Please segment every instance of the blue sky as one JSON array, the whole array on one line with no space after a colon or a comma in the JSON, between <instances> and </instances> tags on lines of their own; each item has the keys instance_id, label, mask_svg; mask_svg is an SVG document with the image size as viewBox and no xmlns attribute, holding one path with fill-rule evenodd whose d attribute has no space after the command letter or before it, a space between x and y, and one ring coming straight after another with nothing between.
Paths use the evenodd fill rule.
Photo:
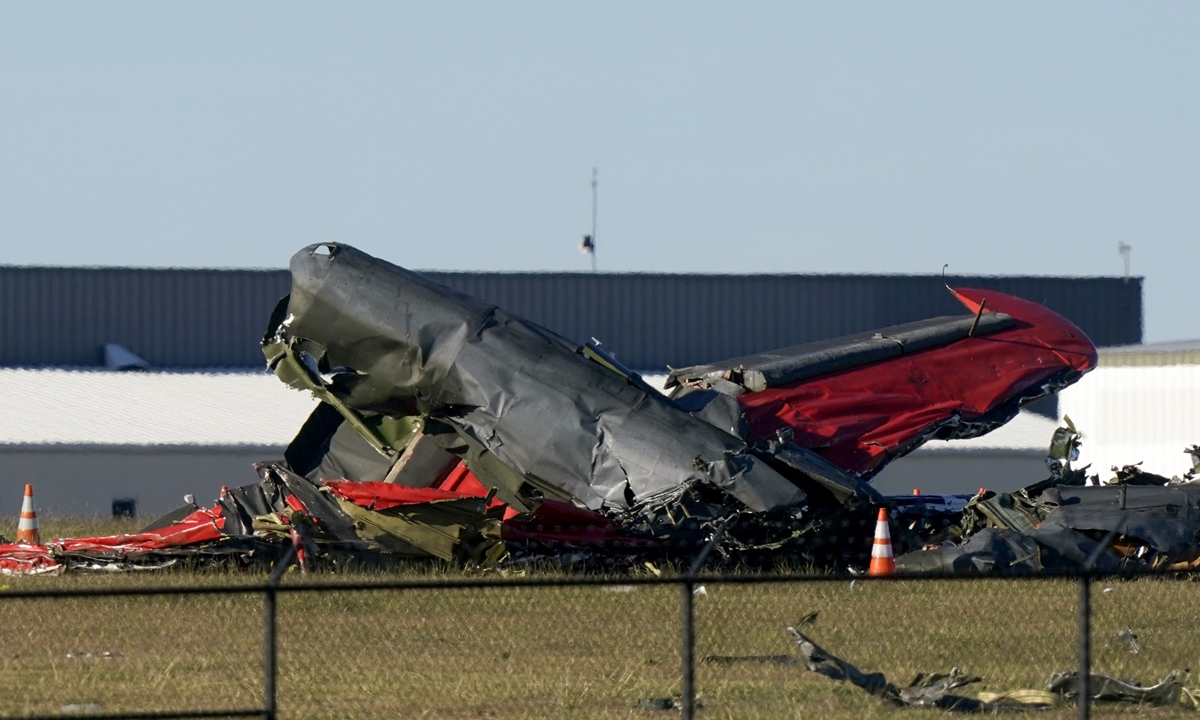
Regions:
<instances>
[{"instance_id":1,"label":"blue sky","mask_svg":"<svg viewBox=\"0 0 1200 720\"><path fill-rule=\"evenodd\" d=\"M1177 3L759 3L599 3L317 4L295 3L19 3L0 0L0 238L6 263L25 264L281 267L300 246L324 240L345 241L409 267L488 270L587 269L577 241L590 228L590 169L600 169L598 259L601 270L938 273L945 262L957 273L1111 275L1121 273L1118 241L1132 245L1133 273L1145 276L1147 340L1200 337L1196 274L1200 258L1200 6Z\"/></svg>"}]
</instances>

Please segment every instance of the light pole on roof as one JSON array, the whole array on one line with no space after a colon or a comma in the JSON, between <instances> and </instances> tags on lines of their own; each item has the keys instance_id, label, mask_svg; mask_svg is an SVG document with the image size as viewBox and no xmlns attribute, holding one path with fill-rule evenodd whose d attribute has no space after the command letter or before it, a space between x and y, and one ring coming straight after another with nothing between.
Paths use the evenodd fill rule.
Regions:
<instances>
[{"instance_id":1,"label":"light pole on roof","mask_svg":"<svg viewBox=\"0 0 1200 720\"><path fill-rule=\"evenodd\" d=\"M586 254L590 255L593 273L597 271L596 260L597 214L598 168L593 167L591 187L592 189L592 213L591 234L583 236L580 246L580 251Z\"/></svg>"}]
</instances>

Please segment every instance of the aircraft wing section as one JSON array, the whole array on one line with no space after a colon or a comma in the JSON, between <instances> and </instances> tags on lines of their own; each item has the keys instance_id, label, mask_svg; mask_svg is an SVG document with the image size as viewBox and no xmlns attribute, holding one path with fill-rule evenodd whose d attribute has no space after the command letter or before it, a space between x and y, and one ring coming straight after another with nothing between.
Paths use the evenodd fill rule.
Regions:
<instances>
[{"instance_id":1,"label":"aircraft wing section","mask_svg":"<svg viewBox=\"0 0 1200 720\"><path fill-rule=\"evenodd\" d=\"M1004 313L990 312L985 314L939 317L873 331L790 347L711 364L673 370L666 383L666 388L698 384L707 386L726 381L742 387L734 393L756 392L806 379L876 362L925 349L942 346L975 335L983 335L1013 326L1013 319Z\"/></svg>"},{"instance_id":2,"label":"aircraft wing section","mask_svg":"<svg viewBox=\"0 0 1200 720\"><path fill-rule=\"evenodd\" d=\"M1021 404L1051 394L1072 383L1097 364L1097 352L1088 338L1072 323L1041 305L991 290L957 289L952 292L980 321L973 332L960 333L956 324L944 343L851 364L844 369L792 379L781 373L785 383L768 383L767 389L743 393L737 398L752 436L770 441L789 436L792 443L814 451L841 468L868 478L892 459L904 455L931 438L949 439L977 437L1014 418Z\"/></svg>"}]
</instances>

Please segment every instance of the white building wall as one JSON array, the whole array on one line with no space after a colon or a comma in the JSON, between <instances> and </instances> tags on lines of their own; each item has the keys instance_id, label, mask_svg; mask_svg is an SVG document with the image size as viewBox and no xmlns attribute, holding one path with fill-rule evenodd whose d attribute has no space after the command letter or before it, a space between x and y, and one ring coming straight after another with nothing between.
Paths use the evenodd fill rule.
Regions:
<instances>
[{"instance_id":1,"label":"white building wall","mask_svg":"<svg viewBox=\"0 0 1200 720\"><path fill-rule=\"evenodd\" d=\"M197 504L212 505L222 485L234 487L258 482L252 463L282 459L283 447L125 447L74 449L50 448L17 449L0 446L0 514L14 520L19 512L25 483L33 484L38 512L48 516L110 516L114 498L134 499L138 517L147 521L183 504L185 494L194 494Z\"/></svg>"},{"instance_id":2,"label":"white building wall","mask_svg":"<svg viewBox=\"0 0 1200 720\"><path fill-rule=\"evenodd\" d=\"M19 510L24 484L34 484L36 502L44 513L64 515L109 515L114 498L134 498L139 516L152 517L182 505L184 494L194 494L198 503L211 503L222 485L239 486L257 481L252 462L278 459L317 403L309 393L292 390L266 372L114 372L93 370L0 368L0 513L13 517Z\"/></svg>"},{"instance_id":3,"label":"white building wall","mask_svg":"<svg viewBox=\"0 0 1200 720\"><path fill-rule=\"evenodd\" d=\"M1103 481L1111 477L1110 467L1142 462L1142 469L1169 477L1182 474L1191 467L1190 457L1183 452L1185 447L1200 443L1200 365L1172 365L1168 366L1101 366L1059 394L1059 413L1070 417L1083 436L1079 466L1088 462Z\"/></svg>"},{"instance_id":4,"label":"white building wall","mask_svg":"<svg viewBox=\"0 0 1200 720\"><path fill-rule=\"evenodd\" d=\"M62 445L68 451L77 446L113 446L194 445L200 447L249 445L256 446L286 446L318 403L309 393L290 389L270 372L119 372L88 370L3 368L0 372L0 446Z\"/></svg>"}]
</instances>

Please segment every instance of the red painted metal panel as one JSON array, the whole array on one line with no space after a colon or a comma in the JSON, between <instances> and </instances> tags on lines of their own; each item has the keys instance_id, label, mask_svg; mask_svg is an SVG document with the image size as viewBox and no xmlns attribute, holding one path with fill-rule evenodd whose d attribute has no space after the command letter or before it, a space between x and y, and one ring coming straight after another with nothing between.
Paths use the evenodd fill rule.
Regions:
<instances>
[{"instance_id":1,"label":"red painted metal panel","mask_svg":"<svg viewBox=\"0 0 1200 720\"><path fill-rule=\"evenodd\" d=\"M791 429L794 443L813 450L844 469L868 477L888 459L906 452L936 431L959 420L969 422L984 420L1015 398L1058 376L1084 373L1096 366L1097 352L1089 339L1070 321L1040 305L992 290L958 289L954 295L975 313L984 302L986 311L1004 312L1017 322L1011 328L864 366L742 396L739 400L755 436L770 438L783 428Z\"/></svg>"}]
</instances>

